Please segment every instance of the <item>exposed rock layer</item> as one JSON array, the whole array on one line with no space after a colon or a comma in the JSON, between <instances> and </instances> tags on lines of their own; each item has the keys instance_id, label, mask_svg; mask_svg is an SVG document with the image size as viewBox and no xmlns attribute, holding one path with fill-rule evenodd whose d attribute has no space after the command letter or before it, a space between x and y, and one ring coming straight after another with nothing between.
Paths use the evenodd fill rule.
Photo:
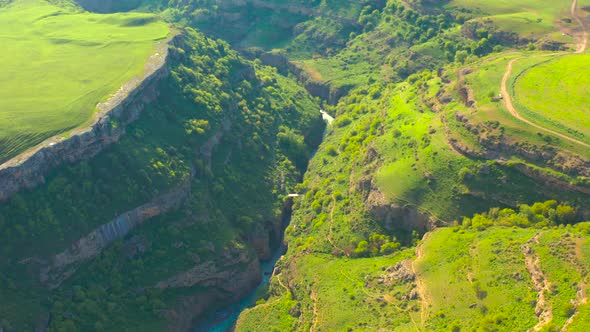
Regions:
<instances>
[{"instance_id":1,"label":"exposed rock layer","mask_svg":"<svg viewBox=\"0 0 590 332\"><path fill-rule=\"evenodd\" d=\"M24 189L30 189L44 182L47 174L56 167L66 163L70 163L91 158L111 144L118 141L125 132L126 126L138 119L146 104L150 103L158 96L157 83L169 73L166 65L168 57L168 44L173 43L176 38L171 38L168 43L162 43L157 52L148 61L146 65L146 73L141 80L133 80L120 89L111 99L98 105L99 111L92 126L73 132L70 138L57 139L53 138L36 147L30 151L20 155L0 165L0 202L7 200L11 195Z\"/></svg>"},{"instance_id":2,"label":"exposed rock layer","mask_svg":"<svg viewBox=\"0 0 590 332\"><path fill-rule=\"evenodd\" d=\"M245 50L246 55L253 59L256 58L261 60L266 65L277 68L278 72L282 74L293 73L306 90L313 96L325 100L329 104L334 105L354 87L351 85L338 87L334 86L328 82L323 82L315 80L300 66L288 60L286 56L280 53L267 52L257 49Z\"/></svg>"},{"instance_id":3,"label":"exposed rock layer","mask_svg":"<svg viewBox=\"0 0 590 332\"><path fill-rule=\"evenodd\" d=\"M212 304L220 307L237 302L249 294L261 281L260 265L256 256L247 251L228 251L223 254L223 259L217 262L208 262L198 265L187 271L171 277L158 283L156 287L161 289L193 287L202 287L208 290L193 295L182 297L174 308L165 312L168 319L167 331L193 331L194 321L208 311L213 309Z\"/></svg>"},{"instance_id":4,"label":"exposed rock layer","mask_svg":"<svg viewBox=\"0 0 590 332\"><path fill-rule=\"evenodd\" d=\"M40 274L40 280L50 288L55 288L74 273L81 262L91 259L97 256L114 241L122 238L146 220L164 213L179 206L186 198L190 191L190 180L180 186L175 190L155 198L152 201L120 215L110 222L102 225L84 237L75 242L71 247L52 257L50 264L42 268Z\"/></svg>"}]
</instances>

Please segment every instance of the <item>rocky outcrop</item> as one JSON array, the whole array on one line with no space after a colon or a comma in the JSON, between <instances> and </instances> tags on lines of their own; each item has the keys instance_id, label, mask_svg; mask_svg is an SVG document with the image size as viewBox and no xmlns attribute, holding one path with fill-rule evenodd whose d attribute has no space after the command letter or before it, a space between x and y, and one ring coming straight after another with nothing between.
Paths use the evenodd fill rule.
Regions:
<instances>
[{"instance_id":1,"label":"rocky outcrop","mask_svg":"<svg viewBox=\"0 0 590 332\"><path fill-rule=\"evenodd\" d=\"M311 16L316 17L321 16L326 17L346 25L358 26L359 24L356 20L320 9L298 3L281 2L264 0L227 0L223 1L218 1L217 4L219 8L231 11L235 11L235 8L247 8L254 7L258 9L263 9L278 12L287 12L296 15ZM351 4L351 5L356 3L352 0L345 0Z\"/></svg>"},{"instance_id":2,"label":"rocky outcrop","mask_svg":"<svg viewBox=\"0 0 590 332\"><path fill-rule=\"evenodd\" d=\"M403 260L405 261L398 262L395 266L391 266L386 269L383 275L379 276L378 281L379 283L389 287L399 283L407 283L414 282L416 278L416 274L414 272L412 268L412 264L411 260Z\"/></svg>"},{"instance_id":3,"label":"rocky outcrop","mask_svg":"<svg viewBox=\"0 0 590 332\"><path fill-rule=\"evenodd\" d=\"M366 207L370 215L374 218L382 222L384 227L391 230L396 229L400 229L410 231L415 230L422 233L432 230L441 225L438 220L434 217L419 211L416 207L409 205L403 205L391 202L385 198L384 194L377 190L373 190L366 201Z\"/></svg>"},{"instance_id":4,"label":"rocky outcrop","mask_svg":"<svg viewBox=\"0 0 590 332\"><path fill-rule=\"evenodd\" d=\"M287 75L290 71L290 64L289 60L285 54L280 52L271 51L271 52L264 51L262 48L249 48L242 51L242 54L251 60L258 59L264 64L272 67L276 68L279 73L283 75Z\"/></svg>"},{"instance_id":5,"label":"rocky outcrop","mask_svg":"<svg viewBox=\"0 0 590 332\"><path fill-rule=\"evenodd\" d=\"M328 82L324 82L315 80L300 66L295 63L289 62L289 71L293 73L298 79L298 80L311 95L324 100L333 106L354 87L350 86L335 87Z\"/></svg>"},{"instance_id":6,"label":"rocky outcrop","mask_svg":"<svg viewBox=\"0 0 590 332\"><path fill-rule=\"evenodd\" d=\"M270 236L268 232L264 233L250 236L249 242L253 247L256 252L258 257L262 260L266 260L270 259L272 255L271 240Z\"/></svg>"},{"instance_id":7,"label":"rocky outcrop","mask_svg":"<svg viewBox=\"0 0 590 332\"><path fill-rule=\"evenodd\" d=\"M207 261L201 264L195 266L189 270L173 276L156 284L154 288L162 289L192 287L196 285L205 287L224 288L233 293L235 289L240 283L234 279L235 273L232 268L238 267L241 269L250 270L252 274L257 275L256 285L260 280L260 265L256 256L249 253L240 248L232 250L226 250L217 261ZM236 285L230 285L220 284L219 281L235 280Z\"/></svg>"},{"instance_id":8,"label":"rocky outcrop","mask_svg":"<svg viewBox=\"0 0 590 332\"><path fill-rule=\"evenodd\" d=\"M111 221L102 225L84 237L72 244L68 249L50 258L50 262L41 268L40 275L41 282L50 288L56 288L73 274L81 263L97 256L114 241L122 238L143 222L149 219L162 214L180 206L189 195L193 178L198 175L195 167L188 178L174 190L155 198L150 202L122 214ZM210 169L212 154L226 133L231 130L232 124L230 118L224 118L218 131L196 151L197 156L203 159Z\"/></svg>"},{"instance_id":9,"label":"rocky outcrop","mask_svg":"<svg viewBox=\"0 0 590 332\"><path fill-rule=\"evenodd\" d=\"M334 86L328 82L326 82L315 80L305 71L305 69L296 63L292 62L283 54L276 52L266 52L260 49L254 48L242 51L249 59L260 59L263 64L276 68L278 72L284 75L291 73L295 75L297 79L312 96L325 100L329 104L334 105L354 87L353 85L349 85L338 87Z\"/></svg>"},{"instance_id":10,"label":"rocky outcrop","mask_svg":"<svg viewBox=\"0 0 590 332\"><path fill-rule=\"evenodd\" d=\"M217 262L210 261L196 266L187 271L171 277L155 285L156 288L167 289L198 287L208 290L204 292L200 292L196 294L182 297L174 308L166 311L165 315L169 323L167 331L192 331L195 321L206 312L213 309L223 307L237 302L248 295L261 281L260 265L257 257L250 252L240 250L226 250Z\"/></svg>"},{"instance_id":11,"label":"rocky outcrop","mask_svg":"<svg viewBox=\"0 0 590 332\"><path fill-rule=\"evenodd\" d=\"M276 218L268 222L259 232L255 232L248 238L252 251L241 248L226 249L215 261L209 261L201 262L189 270L170 277L157 283L154 287L161 289L194 288L207 290L194 295L183 296L174 308L165 312L169 322L168 331L194 331L199 319L207 312L236 303L250 294L260 283L262 278L260 260L271 259L272 250L277 250L282 240L282 234L291 216L293 200L289 198L284 204L280 218ZM209 330L210 326L197 325L196 331Z\"/></svg>"},{"instance_id":12,"label":"rocky outcrop","mask_svg":"<svg viewBox=\"0 0 590 332\"><path fill-rule=\"evenodd\" d=\"M280 245L282 239L283 227L283 222L285 218L284 214L281 218L278 217L273 220L268 221L262 229L254 232L248 236L248 241L255 251L259 259L263 261L269 260L272 256L272 251Z\"/></svg>"},{"instance_id":13,"label":"rocky outcrop","mask_svg":"<svg viewBox=\"0 0 590 332\"><path fill-rule=\"evenodd\" d=\"M160 215L177 207L187 198L190 192L190 180L188 180L176 190L157 197L150 202L120 215L110 222L102 225L84 237L75 242L70 248L52 257L49 264L42 268L40 274L40 281L52 289L58 287L61 283L72 275L77 269L80 263L88 260L97 256L114 241L122 238L143 222L153 217Z\"/></svg>"},{"instance_id":14,"label":"rocky outcrop","mask_svg":"<svg viewBox=\"0 0 590 332\"><path fill-rule=\"evenodd\" d=\"M197 151L197 156L201 158L204 162L208 170L211 170L212 164L212 158L214 149L220 144L224 136L231 131L232 126L232 122L229 117L225 117L221 122L221 128L204 143Z\"/></svg>"},{"instance_id":15,"label":"rocky outcrop","mask_svg":"<svg viewBox=\"0 0 590 332\"><path fill-rule=\"evenodd\" d=\"M536 180L540 183L543 183L549 185L562 191L576 192L590 195L590 188L569 183L556 177L523 163L517 163L510 166L519 171L529 177ZM498 162L501 164L508 164L503 162Z\"/></svg>"},{"instance_id":16,"label":"rocky outcrop","mask_svg":"<svg viewBox=\"0 0 590 332\"><path fill-rule=\"evenodd\" d=\"M557 148L551 144L540 145L522 141L514 142L504 135L504 129L497 124L491 123L477 123L471 120L461 112L455 112L455 119L463 124L463 126L477 138L482 147L481 151L476 151L456 139L450 139L449 142L454 149L467 156L486 159L495 160L500 159L503 154L508 156L513 155L518 155L531 162L537 164L542 164L569 175L586 177L590 177L590 160L567 150ZM541 138L547 139L550 143L553 137L537 133Z\"/></svg>"},{"instance_id":17,"label":"rocky outcrop","mask_svg":"<svg viewBox=\"0 0 590 332\"><path fill-rule=\"evenodd\" d=\"M144 76L140 79L133 80L124 85L113 97L97 106L98 110L93 123L88 127L73 132L69 138L51 138L33 149L6 162L0 166L0 202L7 200L13 194L21 190L32 188L44 182L47 174L56 167L66 163L70 163L91 158L111 144L118 141L124 133L127 125L137 120L144 107L158 96L157 83L169 73L166 65L168 57L168 44L173 43L176 38L172 38L166 43L162 42L155 53L147 62Z\"/></svg>"}]
</instances>

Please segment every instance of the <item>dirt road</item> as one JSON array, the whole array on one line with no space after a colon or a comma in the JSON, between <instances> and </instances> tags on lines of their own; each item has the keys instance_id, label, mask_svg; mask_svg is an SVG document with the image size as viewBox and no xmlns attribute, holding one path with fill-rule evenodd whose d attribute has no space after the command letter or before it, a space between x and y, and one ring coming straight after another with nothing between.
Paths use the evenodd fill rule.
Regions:
<instances>
[{"instance_id":1,"label":"dirt road","mask_svg":"<svg viewBox=\"0 0 590 332\"><path fill-rule=\"evenodd\" d=\"M577 144L590 148L590 144L584 142L561 133L534 123L521 116L513 104L512 97L508 90L508 81L512 73L514 64L522 58L518 58L510 61L506 71L502 79L501 88L501 93L504 98L506 107L513 117L531 126ZM573 0L571 8L571 15L576 20L583 30L582 37L578 43L577 42L576 51L572 54L580 54L585 52L588 42L588 32L585 27L585 25L581 18L577 14L577 0ZM566 54L568 53L554 53L539 56L542 57L553 56Z\"/></svg>"}]
</instances>

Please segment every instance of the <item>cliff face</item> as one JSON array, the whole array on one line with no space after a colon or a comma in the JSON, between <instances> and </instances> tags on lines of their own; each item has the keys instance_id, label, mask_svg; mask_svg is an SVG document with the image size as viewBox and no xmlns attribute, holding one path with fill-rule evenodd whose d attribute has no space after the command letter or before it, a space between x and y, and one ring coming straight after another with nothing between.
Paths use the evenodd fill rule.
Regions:
<instances>
[{"instance_id":1,"label":"cliff face","mask_svg":"<svg viewBox=\"0 0 590 332\"><path fill-rule=\"evenodd\" d=\"M385 228L389 230L402 229L402 230L411 231L415 230L422 233L430 231L441 225L434 217L420 211L415 207L409 205L405 206L392 203L385 198L384 194L377 190L371 192L366 203L366 207L371 216L382 223Z\"/></svg>"},{"instance_id":2,"label":"cliff face","mask_svg":"<svg viewBox=\"0 0 590 332\"><path fill-rule=\"evenodd\" d=\"M135 228L145 221L151 218L162 214L170 210L179 206L187 197L190 191L190 181L188 181L177 189L173 191L160 196L145 204L122 214L110 222L102 225L84 237L72 244L71 247L52 257L49 264L41 269L40 276L41 282L45 284L51 289L58 287L62 282L75 273L77 268L81 262L94 258L98 255L114 241L123 238Z\"/></svg>"},{"instance_id":3,"label":"cliff face","mask_svg":"<svg viewBox=\"0 0 590 332\"><path fill-rule=\"evenodd\" d=\"M268 259L280 242L284 219L279 215L284 195L293 191L302 173L289 158L289 150L278 143L281 124L297 134L297 141L321 135L319 106L303 89L282 79L263 81L260 77L276 75L273 71L244 60L225 45L186 29L171 49L167 68L156 68L149 77L110 107L101 105L106 114L85 132L73 135L72 139L43 147L23 161L2 169L3 181L13 186L0 185L5 199L17 190L47 182L2 204L0 224L5 220L27 225L8 247L19 253L0 268L16 262L23 272L18 277L18 298L27 299L28 288L52 299L46 304L13 304L31 312L40 311L43 317L51 315L41 326L57 330L73 322L81 330L92 330L96 321L89 309L78 305L71 295L74 288L90 295L90 289L99 289L109 296L91 296L101 311L116 310L117 319L106 318L99 324L109 330L117 330L166 325L170 331L189 330L204 312L234 302L250 293L261 280L259 260ZM189 133L185 124L195 119L208 121L206 134ZM6 306L0 305L0 315L15 326L31 323L5 313ZM195 100L196 92L212 96L210 106ZM17 249L44 243L38 238L46 239L47 247L23 252ZM144 105L157 97L155 104L140 115ZM171 78L157 84L158 77L166 75L169 69ZM220 112L212 106L227 99ZM50 228L39 237L34 230ZM125 125L139 117L128 129L125 137ZM23 209L13 204L19 201L26 203ZM38 220L39 224L27 224L27 220ZM79 165L66 165L89 158ZM42 202L46 209L39 208L35 202ZM148 306L138 305L147 298ZM209 82L224 82L221 87ZM212 61L199 63L205 57Z\"/></svg>"},{"instance_id":4,"label":"cliff face","mask_svg":"<svg viewBox=\"0 0 590 332\"><path fill-rule=\"evenodd\" d=\"M249 294L260 282L262 277L259 262L256 256L247 251L228 251L223 254L223 259L216 262L209 261L198 265L187 271L171 277L158 283L155 287L161 289L168 289L190 287L205 287L207 291L191 296L182 297L174 308L166 311L165 315L168 319L167 331L191 331L195 320L212 308L213 305L222 306L237 302Z\"/></svg>"},{"instance_id":5,"label":"cliff face","mask_svg":"<svg viewBox=\"0 0 590 332\"><path fill-rule=\"evenodd\" d=\"M106 102L98 105L99 110L91 126L72 133L70 138L64 139L57 139L53 138L32 149L0 165L0 202L7 200L13 194L24 189L30 189L45 181L45 176L53 169L65 163L70 163L91 158L97 154L110 144L117 142L124 133L127 125L137 120L145 105L155 100L158 95L157 82L168 75L168 70L166 66L168 55L168 45L174 42L175 38L171 38L168 43L162 43L157 51L148 61L146 65L146 73L143 78L131 81L124 86L110 99Z\"/></svg>"},{"instance_id":6,"label":"cliff face","mask_svg":"<svg viewBox=\"0 0 590 332\"><path fill-rule=\"evenodd\" d=\"M49 264L43 267L40 272L40 281L51 289L58 287L65 280L74 274L80 263L96 257L114 241L123 238L136 227L145 221L178 207L190 195L191 182L196 172L193 168L189 178L175 189L154 199L149 202L118 216L108 223L104 224L72 244L70 248L50 258ZM213 152L223 137L231 128L231 121L227 118L222 121L221 129L216 133L201 147L196 152L206 160L209 168Z\"/></svg>"},{"instance_id":7,"label":"cliff face","mask_svg":"<svg viewBox=\"0 0 590 332\"><path fill-rule=\"evenodd\" d=\"M284 74L293 73L305 89L313 96L324 100L331 105L336 105L340 99L348 93L354 86L335 86L327 82L323 82L312 79L308 73L299 65L290 61L285 55L278 53L267 52L257 49L245 50L246 55L253 59L259 59L266 65L275 67L279 73Z\"/></svg>"}]
</instances>

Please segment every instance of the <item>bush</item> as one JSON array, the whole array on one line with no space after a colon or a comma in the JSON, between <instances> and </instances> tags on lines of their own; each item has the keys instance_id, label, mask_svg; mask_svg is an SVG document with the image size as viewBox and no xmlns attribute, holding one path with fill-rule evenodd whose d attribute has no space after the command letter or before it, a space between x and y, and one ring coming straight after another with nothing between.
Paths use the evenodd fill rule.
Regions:
<instances>
[{"instance_id":1,"label":"bush","mask_svg":"<svg viewBox=\"0 0 590 332\"><path fill-rule=\"evenodd\" d=\"M338 155L337 149L333 146L328 146L326 149L326 153L331 156L334 157Z\"/></svg>"}]
</instances>

